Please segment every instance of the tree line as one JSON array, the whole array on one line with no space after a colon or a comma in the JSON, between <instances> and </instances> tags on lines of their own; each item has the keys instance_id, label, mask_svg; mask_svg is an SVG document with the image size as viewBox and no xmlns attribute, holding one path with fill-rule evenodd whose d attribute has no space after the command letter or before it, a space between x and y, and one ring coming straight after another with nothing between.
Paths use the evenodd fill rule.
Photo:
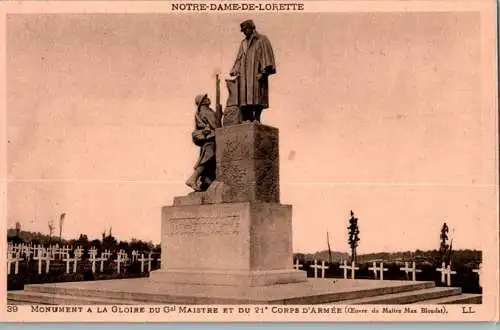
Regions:
<instances>
[{"instance_id":1,"label":"tree line","mask_svg":"<svg viewBox=\"0 0 500 330\"><path fill-rule=\"evenodd\" d=\"M92 246L99 250L122 250L129 252L134 250L141 251L160 251L160 244L155 244L150 241L145 241L133 238L129 241L119 241L112 235L112 228L110 228L108 232L104 231L101 239L96 239L90 240L86 234L80 234L78 238L72 239L66 239L52 236L50 232L48 235L39 232L23 231L20 225L16 225L16 227L8 229L7 234L7 239L9 243L17 244L24 243L36 245L40 244L43 245L52 245L59 244L60 246L67 245L75 247L80 246L85 250L89 250Z\"/></svg>"},{"instance_id":2,"label":"tree line","mask_svg":"<svg viewBox=\"0 0 500 330\"><path fill-rule=\"evenodd\" d=\"M327 260L331 263L335 260L349 260L350 262L361 263L379 260L391 262L408 261L413 261L432 264L440 264L443 262L447 264L453 263L468 264L476 264L480 263L482 259L482 255L481 251L467 249L457 250L453 250L453 238L450 238L450 229L446 222L443 223L439 235L440 244L439 249L424 251L419 250L413 251L407 251L390 253L386 252L375 253L371 253L358 256L357 249L361 241L360 236L359 220L351 209L348 221L347 232L347 242L351 254L339 252L332 252L330 248L330 240L328 231L327 233L327 251L321 251L314 254L296 254L296 257L302 260Z\"/></svg>"}]
</instances>

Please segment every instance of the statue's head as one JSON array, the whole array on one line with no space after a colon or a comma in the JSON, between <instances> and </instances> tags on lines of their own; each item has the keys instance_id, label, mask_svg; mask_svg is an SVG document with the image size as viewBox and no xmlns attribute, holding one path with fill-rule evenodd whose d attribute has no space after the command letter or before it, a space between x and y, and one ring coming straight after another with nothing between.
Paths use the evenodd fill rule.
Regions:
<instances>
[{"instance_id":1,"label":"statue's head","mask_svg":"<svg viewBox=\"0 0 500 330\"><path fill-rule=\"evenodd\" d=\"M254 22L251 20L244 20L240 25L241 31L246 37L250 37L256 28Z\"/></svg>"},{"instance_id":2,"label":"statue's head","mask_svg":"<svg viewBox=\"0 0 500 330\"><path fill-rule=\"evenodd\" d=\"M200 94L195 97L195 103L198 108L202 105L210 105L211 102L207 94Z\"/></svg>"}]
</instances>

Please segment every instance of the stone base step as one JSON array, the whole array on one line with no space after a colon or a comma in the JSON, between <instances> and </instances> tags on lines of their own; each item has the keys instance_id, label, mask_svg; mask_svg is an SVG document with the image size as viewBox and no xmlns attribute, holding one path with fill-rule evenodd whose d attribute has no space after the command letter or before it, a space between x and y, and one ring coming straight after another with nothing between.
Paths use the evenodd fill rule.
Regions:
<instances>
[{"instance_id":1,"label":"stone base step","mask_svg":"<svg viewBox=\"0 0 500 330\"><path fill-rule=\"evenodd\" d=\"M414 304L430 305L437 304L435 305L446 304L482 304L482 294L461 294L457 295L428 300L420 301L413 303Z\"/></svg>"},{"instance_id":2,"label":"stone base step","mask_svg":"<svg viewBox=\"0 0 500 330\"><path fill-rule=\"evenodd\" d=\"M433 282L398 282L390 281L382 283L378 281L364 280L345 280L333 281L325 279L312 279L305 283L294 283L282 285L275 285L264 288L243 288L212 285L208 286L171 284L160 283L145 279L128 279L122 280L26 285L24 291L33 295L40 293L51 295L69 296L76 300L87 301L89 297L115 302L116 301L133 301L154 303L199 304L324 304L342 300L363 298L431 288L435 286Z\"/></svg>"},{"instance_id":3,"label":"stone base step","mask_svg":"<svg viewBox=\"0 0 500 330\"><path fill-rule=\"evenodd\" d=\"M181 304L185 305L198 304L271 304L279 305L288 304L302 304L306 305L319 304L409 304L421 301L425 304L442 303L471 303L480 299L480 295L461 295L461 288L435 287L434 282L426 282L326 279L308 279L306 283L281 284L263 287L241 287L214 285L194 285L168 284L151 280L147 278L100 281L76 282L26 285L24 291L8 291L8 303L25 304L63 304L67 305L86 304L114 305L137 304Z\"/></svg>"},{"instance_id":4,"label":"stone base step","mask_svg":"<svg viewBox=\"0 0 500 330\"><path fill-rule=\"evenodd\" d=\"M21 291L10 291L7 295L8 304L24 304L28 303L30 304L53 305L128 305L126 304L135 305L146 304L140 301L124 300L114 300L107 298L89 297L57 294L37 292Z\"/></svg>"},{"instance_id":5,"label":"stone base step","mask_svg":"<svg viewBox=\"0 0 500 330\"><path fill-rule=\"evenodd\" d=\"M453 288L433 287L435 288L430 288L405 292L400 292L396 293L356 299L338 301L336 304L348 305L365 304L408 304L419 301L447 297L461 294L461 288Z\"/></svg>"},{"instance_id":6,"label":"stone base step","mask_svg":"<svg viewBox=\"0 0 500 330\"><path fill-rule=\"evenodd\" d=\"M388 281L387 285L385 286L370 288L358 288L352 287L351 289L339 291L333 290L331 292L327 292L323 294L309 295L304 295L284 300L284 304L329 304L333 303L338 304L343 304L342 301L346 301L383 296L388 295L426 289L435 287L434 282L407 282L403 284L395 285L390 285L392 281ZM366 282L370 281L374 284L380 283L379 281L365 280L357 280ZM335 283L332 287L335 288Z\"/></svg>"}]
</instances>

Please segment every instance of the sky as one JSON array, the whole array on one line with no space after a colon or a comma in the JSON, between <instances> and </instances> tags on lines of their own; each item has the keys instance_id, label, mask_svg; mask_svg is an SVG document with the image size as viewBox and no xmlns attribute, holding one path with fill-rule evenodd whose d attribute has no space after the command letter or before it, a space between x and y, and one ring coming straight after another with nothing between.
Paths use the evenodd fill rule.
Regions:
<instances>
[{"instance_id":1,"label":"sky","mask_svg":"<svg viewBox=\"0 0 500 330\"><path fill-rule=\"evenodd\" d=\"M361 241L357 253L439 248L439 230L445 220L451 229L454 247L482 249L496 228L497 208L495 165L495 111L484 105L480 16L474 12L422 13L375 13L269 14L252 16L259 32L270 38L276 56L277 74L270 77L270 108L262 114L263 123L280 129L280 167L281 203L293 205L293 243L295 252L312 252L326 249L326 231L330 233L332 250L347 251L347 228L350 209L359 219ZM191 143L195 95L206 92L214 99L215 73L227 78L242 37L238 26L248 15L158 14L33 14L7 16L7 110L8 228L20 221L24 230L48 232L48 222L63 212L67 214L62 236L73 239L83 232L93 239L111 227L114 235L123 240L134 238L160 242L161 206L172 204L173 198L190 192L184 183L191 172L199 150Z\"/></svg>"}]
</instances>

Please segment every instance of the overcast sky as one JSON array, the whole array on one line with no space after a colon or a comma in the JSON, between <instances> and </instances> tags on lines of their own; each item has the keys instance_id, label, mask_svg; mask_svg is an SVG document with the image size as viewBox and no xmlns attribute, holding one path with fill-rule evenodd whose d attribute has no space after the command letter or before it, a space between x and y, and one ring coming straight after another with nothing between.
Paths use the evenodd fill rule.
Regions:
<instances>
[{"instance_id":1,"label":"overcast sky","mask_svg":"<svg viewBox=\"0 0 500 330\"><path fill-rule=\"evenodd\" d=\"M273 14L252 16L259 32L268 36L274 48L278 73L270 79L270 108L263 113L263 123L280 128L281 203L293 204L293 251L313 251L326 249L326 230L330 232L332 250L347 251L348 214L351 209L358 215L361 233L359 253L439 248L439 229L445 220L453 231L454 248L482 248L496 221L495 168L495 114L481 103L481 65L480 22L477 13L375 13ZM189 192L183 183L190 174L199 149L189 140L193 124L194 96L207 91L214 98L214 74L227 77L242 38L238 24L249 16L235 15L114 14L88 15L12 15L7 18L8 227L19 221L25 230L48 232L47 221L67 212L63 235L69 239L83 233L96 238L109 226L120 239L138 238L160 242L160 206L172 204L173 197Z\"/></svg>"}]
</instances>

